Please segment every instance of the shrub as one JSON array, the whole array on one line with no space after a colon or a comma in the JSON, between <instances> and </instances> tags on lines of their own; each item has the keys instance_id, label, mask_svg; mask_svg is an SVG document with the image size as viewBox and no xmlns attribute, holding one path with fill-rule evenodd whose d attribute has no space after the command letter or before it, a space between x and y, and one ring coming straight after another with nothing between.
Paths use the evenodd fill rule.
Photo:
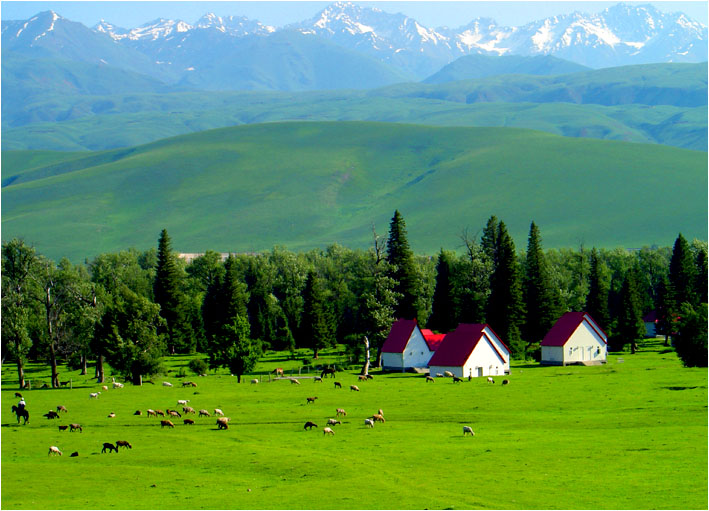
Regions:
<instances>
[{"instance_id":1,"label":"shrub","mask_svg":"<svg viewBox=\"0 0 709 511\"><path fill-rule=\"evenodd\" d=\"M189 369L196 374L205 374L208 369L208 365L204 360L200 359L193 359L189 362L188 367Z\"/></svg>"}]
</instances>

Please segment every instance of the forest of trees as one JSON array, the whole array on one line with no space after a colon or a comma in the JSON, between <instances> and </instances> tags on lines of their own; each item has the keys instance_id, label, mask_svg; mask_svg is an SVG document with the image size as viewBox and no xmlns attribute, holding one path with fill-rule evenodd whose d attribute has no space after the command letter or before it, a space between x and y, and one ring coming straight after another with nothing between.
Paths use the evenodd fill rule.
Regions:
<instances>
[{"instance_id":1,"label":"forest of trees","mask_svg":"<svg viewBox=\"0 0 709 511\"><path fill-rule=\"evenodd\" d=\"M478 237L462 232L459 250L442 250L434 257L414 255L409 245L404 217L396 210L385 237L374 234L370 250L354 250L335 245L298 254L279 247L260 254L231 254L225 259L212 250L187 263L174 252L167 230L160 233L156 249L102 254L83 264L48 260L19 238L2 245L2 361L17 365L18 383L25 386L24 365L29 361L46 362L51 368L53 388L60 385L58 369L61 362L86 374L91 365L99 382L104 380L104 362L136 384L161 370L161 356L178 353L202 353L212 368L225 367L239 378L251 370L265 350L311 349L315 360L321 350L342 343L354 364L362 358L364 335L376 354L396 317L416 318L421 326L440 332L450 331L460 323L488 323L510 348L514 358L538 358L540 341L559 316L567 311L588 311L607 333L611 350L636 349L645 332L642 315L656 309L659 333L672 340L685 366L707 366L707 243L699 240L688 241L679 233L673 247L645 247L637 250L588 248L543 250L541 230L532 222L525 252L518 251L503 222L492 215Z\"/></svg>"}]
</instances>

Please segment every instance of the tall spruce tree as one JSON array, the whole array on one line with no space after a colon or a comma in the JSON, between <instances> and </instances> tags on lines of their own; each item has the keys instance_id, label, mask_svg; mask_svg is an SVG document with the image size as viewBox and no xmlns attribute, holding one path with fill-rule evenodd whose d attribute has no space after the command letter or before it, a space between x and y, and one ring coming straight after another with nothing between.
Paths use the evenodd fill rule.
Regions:
<instances>
[{"instance_id":1,"label":"tall spruce tree","mask_svg":"<svg viewBox=\"0 0 709 511\"><path fill-rule=\"evenodd\" d=\"M481 236L481 240L480 244L484 254L489 258L493 265L493 271L497 261L497 256L499 225L499 222L496 216L492 215L488 220Z\"/></svg>"},{"instance_id":2,"label":"tall spruce tree","mask_svg":"<svg viewBox=\"0 0 709 511\"><path fill-rule=\"evenodd\" d=\"M456 325L456 308L454 303L452 273L453 273L454 258L451 254L441 249L438 259L436 270L436 282L433 296L432 311L428 321L428 328L442 332L448 332L453 330Z\"/></svg>"},{"instance_id":3,"label":"tall spruce tree","mask_svg":"<svg viewBox=\"0 0 709 511\"><path fill-rule=\"evenodd\" d=\"M692 254L688 243L680 232L675 242L669 268L669 279L676 304L678 309L681 304L686 302L691 304L695 303L694 286L696 269Z\"/></svg>"},{"instance_id":4,"label":"tall spruce tree","mask_svg":"<svg viewBox=\"0 0 709 511\"><path fill-rule=\"evenodd\" d=\"M182 293L181 288L181 278L171 246L171 240L166 230L162 229L158 242L157 265L153 289L155 302L160 306L160 315L165 321L167 332L167 341L169 353L174 353L177 346L184 344L185 326L182 315L181 304Z\"/></svg>"},{"instance_id":5,"label":"tall spruce tree","mask_svg":"<svg viewBox=\"0 0 709 511\"><path fill-rule=\"evenodd\" d=\"M491 279L491 290L487 306L486 314L487 322L509 347L514 358L524 358L526 347L521 338L521 326L524 321L524 309L521 274L513 241L508 233L504 222L500 222L498 226L497 245L497 264Z\"/></svg>"},{"instance_id":6,"label":"tall spruce tree","mask_svg":"<svg viewBox=\"0 0 709 511\"><path fill-rule=\"evenodd\" d=\"M637 340L644 337L645 331L645 327L642 317L642 311L640 307L639 299L637 270L633 268L626 274L620 294L620 308L616 326L614 330L615 336L614 344L616 348L622 347L626 344L630 344L632 354L637 351Z\"/></svg>"},{"instance_id":7,"label":"tall spruce tree","mask_svg":"<svg viewBox=\"0 0 709 511\"><path fill-rule=\"evenodd\" d=\"M530 226L526 259L524 267L525 271L524 278L524 302L527 308L524 334L528 343L540 342L558 318L558 302L553 292L547 265L542 247L541 236L538 228L533 221Z\"/></svg>"},{"instance_id":8,"label":"tall spruce tree","mask_svg":"<svg viewBox=\"0 0 709 511\"><path fill-rule=\"evenodd\" d=\"M395 314L399 318L414 319L419 315L416 304L420 290L420 281L413 255L408 242L405 221L397 209L391 221L387 245L387 262L391 271L388 276L397 282L394 291L402 295L395 310Z\"/></svg>"},{"instance_id":9,"label":"tall spruce tree","mask_svg":"<svg viewBox=\"0 0 709 511\"><path fill-rule=\"evenodd\" d=\"M591 252L590 260L589 283L589 292L586 298L586 305L585 309L599 326L603 329L607 331L610 324L610 318L608 304L609 283L605 264L601 259L598 252L594 247Z\"/></svg>"},{"instance_id":10,"label":"tall spruce tree","mask_svg":"<svg viewBox=\"0 0 709 511\"><path fill-rule=\"evenodd\" d=\"M314 271L310 271L307 276L304 292L304 303L303 316L301 322L301 331L304 338L302 343L313 350L313 357L317 360L320 350L333 346L335 342L334 324L321 283Z\"/></svg>"},{"instance_id":11,"label":"tall spruce tree","mask_svg":"<svg viewBox=\"0 0 709 511\"><path fill-rule=\"evenodd\" d=\"M701 304L703 303L707 303L708 279L707 266L707 252L704 248L697 251L696 260L696 269L694 281L694 293L697 303Z\"/></svg>"}]
</instances>

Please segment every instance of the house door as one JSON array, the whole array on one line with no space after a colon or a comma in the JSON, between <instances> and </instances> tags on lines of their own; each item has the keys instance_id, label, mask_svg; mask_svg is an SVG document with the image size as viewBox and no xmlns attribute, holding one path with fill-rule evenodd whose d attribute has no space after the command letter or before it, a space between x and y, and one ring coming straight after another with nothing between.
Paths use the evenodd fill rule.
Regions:
<instances>
[{"instance_id":1,"label":"house door","mask_svg":"<svg viewBox=\"0 0 709 511\"><path fill-rule=\"evenodd\" d=\"M483 368L481 367L477 367L477 375L478 377L482 377L483 375Z\"/></svg>"}]
</instances>

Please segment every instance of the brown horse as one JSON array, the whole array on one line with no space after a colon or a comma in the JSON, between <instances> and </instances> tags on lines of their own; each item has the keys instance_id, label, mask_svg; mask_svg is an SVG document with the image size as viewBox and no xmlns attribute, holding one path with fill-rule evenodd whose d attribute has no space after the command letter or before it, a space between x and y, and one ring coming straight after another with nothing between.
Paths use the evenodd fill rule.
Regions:
<instances>
[{"instance_id":1,"label":"brown horse","mask_svg":"<svg viewBox=\"0 0 709 511\"><path fill-rule=\"evenodd\" d=\"M24 408L19 408L13 404L12 408L12 412L16 414L18 425L20 422L20 418L24 418L24 420L23 424L27 423L29 419L29 412Z\"/></svg>"},{"instance_id":2,"label":"brown horse","mask_svg":"<svg viewBox=\"0 0 709 511\"><path fill-rule=\"evenodd\" d=\"M272 371L273 372L276 374L276 377L283 377L284 374L283 369L284 368L277 368Z\"/></svg>"}]
</instances>

